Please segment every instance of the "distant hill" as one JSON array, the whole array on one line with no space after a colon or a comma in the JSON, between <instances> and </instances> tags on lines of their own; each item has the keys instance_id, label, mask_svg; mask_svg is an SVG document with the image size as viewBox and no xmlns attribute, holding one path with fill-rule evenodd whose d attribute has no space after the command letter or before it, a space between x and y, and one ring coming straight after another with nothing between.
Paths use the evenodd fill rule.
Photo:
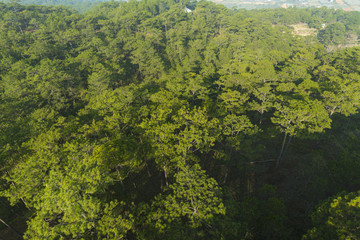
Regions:
<instances>
[{"instance_id":1,"label":"distant hill","mask_svg":"<svg viewBox=\"0 0 360 240\"><path fill-rule=\"evenodd\" d=\"M266 8L276 8L283 7L281 8L298 7L314 7L318 8L323 7L339 9L342 9L346 11L360 11L360 2L357 0L349 0L345 1L341 0L213 0L213 2L222 4L228 7L232 7L249 9Z\"/></svg>"},{"instance_id":2,"label":"distant hill","mask_svg":"<svg viewBox=\"0 0 360 240\"><path fill-rule=\"evenodd\" d=\"M238 8L251 9L270 8L274 8L305 7L313 7L317 8L324 7L337 9L341 9L347 11L360 11L360 1L356 0L293 0L210 0L213 2L222 4L230 8L234 7ZM50 5L60 5L71 6L75 9L80 12L84 12L101 3L110 0L19 0L20 3L26 5L32 4L49 6Z\"/></svg>"}]
</instances>

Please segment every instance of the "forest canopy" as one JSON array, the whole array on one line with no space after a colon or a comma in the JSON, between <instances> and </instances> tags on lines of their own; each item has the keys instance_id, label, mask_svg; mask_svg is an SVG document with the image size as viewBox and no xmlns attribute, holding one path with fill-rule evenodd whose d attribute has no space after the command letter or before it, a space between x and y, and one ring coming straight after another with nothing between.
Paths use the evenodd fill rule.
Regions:
<instances>
[{"instance_id":1,"label":"forest canopy","mask_svg":"<svg viewBox=\"0 0 360 240\"><path fill-rule=\"evenodd\" d=\"M19 3L23 5L35 5L56 6L68 6L76 10L81 13L83 13L93 8L103 2L105 2L108 0L0 0L0 2L15 2Z\"/></svg>"},{"instance_id":2,"label":"forest canopy","mask_svg":"<svg viewBox=\"0 0 360 240\"><path fill-rule=\"evenodd\" d=\"M0 5L0 239L53 239L235 239L258 240L299 239L359 239L360 141L360 46L360 13L328 9L286 9L236 10L205 1L151 0L125 2L109 1L81 14L70 8L61 6L22 5L12 1ZM303 36L294 33L296 24L304 24L313 30L311 35Z\"/></svg>"}]
</instances>

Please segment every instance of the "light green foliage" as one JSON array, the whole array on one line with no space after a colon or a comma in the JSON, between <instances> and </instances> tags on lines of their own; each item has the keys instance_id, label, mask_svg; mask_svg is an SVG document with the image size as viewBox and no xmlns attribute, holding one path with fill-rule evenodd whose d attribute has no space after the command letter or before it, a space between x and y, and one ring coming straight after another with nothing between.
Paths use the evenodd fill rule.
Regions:
<instances>
[{"instance_id":1,"label":"light green foliage","mask_svg":"<svg viewBox=\"0 0 360 240\"><path fill-rule=\"evenodd\" d=\"M314 226L307 234L303 236L303 239L341 239L352 240L359 239L360 235L359 227L360 215L360 192L355 192L347 194L342 194L337 197L330 199L319 206L313 214L312 218Z\"/></svg>"},{"instance_id":2,"label":"light green foliage","mask_svg":"<svg viewBox=\"0 0 360 240\"><path fill-rule=\"evenodd\" d=\"M249 98L248 94L247 93L243 94L241 92L232 90L227 90L218 97L223 101L223 105L226 111L230 113L234 113L238 114L244 112L243 108L245 104L244 104Z\"/></svg>"},{"instance_id":3,"label":"light green foliage","mask_svg":"<svg viewBox=\"0 0 360 240\"><path fill-rule=\"evenodd\" d=\"M241 148L242 141L246 136L251 135L252 135L258 132L258 131L257 127L253 125L247 116L242 115L238 116L233 114L228 114L223 120L223 129L222 133L226 138L231 147L232 147L237 150Z\"/></svg>"},{"instance_id":4,"label":"light green foliage","mask_svg":"<svg viewBox=\"0 0 360 240\"><path fill-rule=\"evenodd\" d=\"M187 166L181 166L179 172L175 176L175 183L169 186L168 194L162 194L156 197L151 207L152 211L149 216L149 224L155 224L155 228L162 232L165 232L170 228L172 224L185 224L193 228L197 228L205 224L210 224L215 216L219 214L225 214L225 208L221 200L221 191L216 181L212 178L206 176L205 171L201 170L200 166L197 164L191 167Z\"/></svg>"},{"instance_id":5,"label":"light green foliage","mask_svg":"<svg viewBox=\"0 0 360 240\"><path fill-rule=\"evenodd\" d=\"M288 102L280 103L275 103L276 111L273 118L271 119L274 124L281 126L283 132L287 134L294 135L302 131L307 131L310 133L318 132L322 132L326 128L330 128L331 119L329 117L326 111L319 101L309 101L289 100Z\"/></svg>"},{"instance_id":6,"label":"light green foliage","mask_svg":"<svg viewBox=\"0 0 360 240\"><path fill-rule=\"evenodd\" d=\"M102 117L105 125L104 127L112 132L115 128L117 130L121 130L126 127L129 122L131 118L130 112L131 108L131 104L134 98L131 89L127 88L117 88L119 89L111 90L97 91L97 95L93 97L91 96L88 104L86 108L87 111L97 111L98 115Z\"/></svg>"},{"instance_id":7,"label":"light green foliage","mask_svg":"<svg viewBox=\"0 0 360 240\"><path fill-rule=\"evenodd\" d=\"M210 119L207 115L206 109L198 107L191 109L186 107L182 107L177 110L174 108L178 103L174 101L177 104L171 108L164 109L164 105L160 104L153 112L150 119L145 120L141 123L141 127L145 129L147 135L152 142L154 147L154 153L153 153L157 163L162 167L170 166L171 167L177 166L194 157L192 153L198 151L202 153L210 150L210 147L213 146L219 134L219 122L216 118ZM165 94L165 92L160 92L153 95L153 101L157 101L158 94ZM166 104L171 103L171 100L166 102Z\"/></svg>"},{"instance_id":8,"label":"light green foliage","mask_svg":"<svg viewBox=\"0 0 360 240\"><path fill-rule=\"evenodd\" d=\"M121 208L125 204L116 202L111 202L105 206L104 213L98 224L97 230L99 231L98 238L107 239L125 239L126 235L126 232L132 229L134 223L133 216L127 212L124 212L125 217L122 217Z\"/></svg>"},{"instance_id":9,"label":"light green foliage","mask_svg":"<svg viewBox=\"0 0 360 240\"><path fill-rule=\"evenodd\" d=\"M33 149L39 152L28 160L22 167L17 169L13 175L14 187L7 193L21 198L36 210L36 216L29 221L28 231L25 235L26 239L42 238L53 239L57 239L59 236L77 238L96 234L95 230L100 226L100 236L115 236L122 237L131 227L131 215L126 217L121 217L121 212L116 214L112 214L109 209L118 208L116 201L106 205L100 196L104 194L105 189L113 182L113 178L109 171L111 166L109 160L106 155L101 153L102 149L88 144L67 143L56 153L53 148L49 148L49 142L48 145ZM28 171L38 177L37 181L33 178L29 176L21 176L22 171ZM46 148L51 150L51 155L40 155ZM114 224L110 226L104 226L104 222L110 222ZM15 195L17 192L27 190L27 195L23 191L20 195ZM40 162L37 158L43 159L44 162Z\"/></svg>"},{"instance_id":10,"label":"light green foliage","mask_svg":"<svg viewBox=\"0 0 360 240\"><path fill-rule=\"evenodd\" d=\"M15 204L18 200L22 199L31 206L34 204L35 200L41 197L44 178L47 176L49 170L60 161L58 153L59 153L59 149L56 143L62 137L59 130L54 131L49 131L38 136L38 138L33 140L28 144L30 149L35 153L33 154L29 154L26 158L26 160L19 163L13 173L9 181L14 181L9 190L5 192L5 196L8 196L11 203Z\"/></svg>"},{"instance_id":11,"label":"light green foliage","mask_svg":"<svg viewBox=\"0 0 360 240\"><path fill-rule=\"evenodd\" d=\"M158 55L152 45L150 41L142 40L143 39L139 40L132 43L134 47L130 46L129 48L131 49L132 57L131 56L132 63L138 65L139 72L143 74L145 76L157 77L162 73L164 69L163 64L160 57ZM150 34L152 33L147 33Z\"/></svg>"},{"instance_id":12,"label":"light green foliage","mask_svg":"<svg viewBox=\"0 0 360 240\"><path fill-rule=\"evenodd\" d=\"M357 109L356 107L359 101L357 96L354 92L358 91L359 86L359 82L358 77L352 74L347 76L340 73L336 68L324 65L317 69L319 76L319 83L320 89L324 104L326 108L329 112L330 116L336 113L341 113L347 115L355 113Z\"/></svg>"}]
</instances>

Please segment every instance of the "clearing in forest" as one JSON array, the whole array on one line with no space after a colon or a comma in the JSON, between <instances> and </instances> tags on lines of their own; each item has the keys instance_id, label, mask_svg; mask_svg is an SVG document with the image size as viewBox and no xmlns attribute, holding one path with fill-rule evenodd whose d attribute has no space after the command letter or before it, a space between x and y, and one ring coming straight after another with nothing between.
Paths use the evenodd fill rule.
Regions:
<instances>
[{"instance_id":1,"label":"clearing in forest","mask_svg":"<svg viewBox=\"0 0 360 240\"><path fill-rule=\"evenodd\" d=\"M289 25L294 28L293 33L293 34L303 36L315 35L317 31L315 28L309 28L307 24L305 23L296 23L298 24Z\"/></svg>"}]
</instances>

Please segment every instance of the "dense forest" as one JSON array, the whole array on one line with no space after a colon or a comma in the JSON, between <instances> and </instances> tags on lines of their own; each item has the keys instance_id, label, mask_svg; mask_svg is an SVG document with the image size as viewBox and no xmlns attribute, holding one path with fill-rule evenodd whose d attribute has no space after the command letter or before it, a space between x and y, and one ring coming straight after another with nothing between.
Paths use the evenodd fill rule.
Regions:
<instances>
[{"instance_id":1,"label":"dense forest","mask_svg":"<svg viewBox=\"0 0 360 240\"><path fill-rule=\"evenodd\" d=\"M103 2L106 2L108 0L0 0L0 2L15 2L19 3L23 5L32 5L37 4L35 5L55 6L60 6L58 5L64 6L68 6L74 9L79 12L83 13L91 9L99 4Z\"/></svg>"},{"instance_id":2,"label":"dense forest","mask_svg":"<svg viewBox=\"0 0 360 240\"><path fill-rule=\"evenodd\" d=\"M178 239L311 240L360 239L360 87L360 13L329 9L289 9L235 10L206 1L150 0L124 2L112 1L103 3L83 14L62 6L21 5L13 1L0 5L0 239ZM292 24L305 23L317 31L308 36L294 35Z\"/></svg>"}]
</instances>

